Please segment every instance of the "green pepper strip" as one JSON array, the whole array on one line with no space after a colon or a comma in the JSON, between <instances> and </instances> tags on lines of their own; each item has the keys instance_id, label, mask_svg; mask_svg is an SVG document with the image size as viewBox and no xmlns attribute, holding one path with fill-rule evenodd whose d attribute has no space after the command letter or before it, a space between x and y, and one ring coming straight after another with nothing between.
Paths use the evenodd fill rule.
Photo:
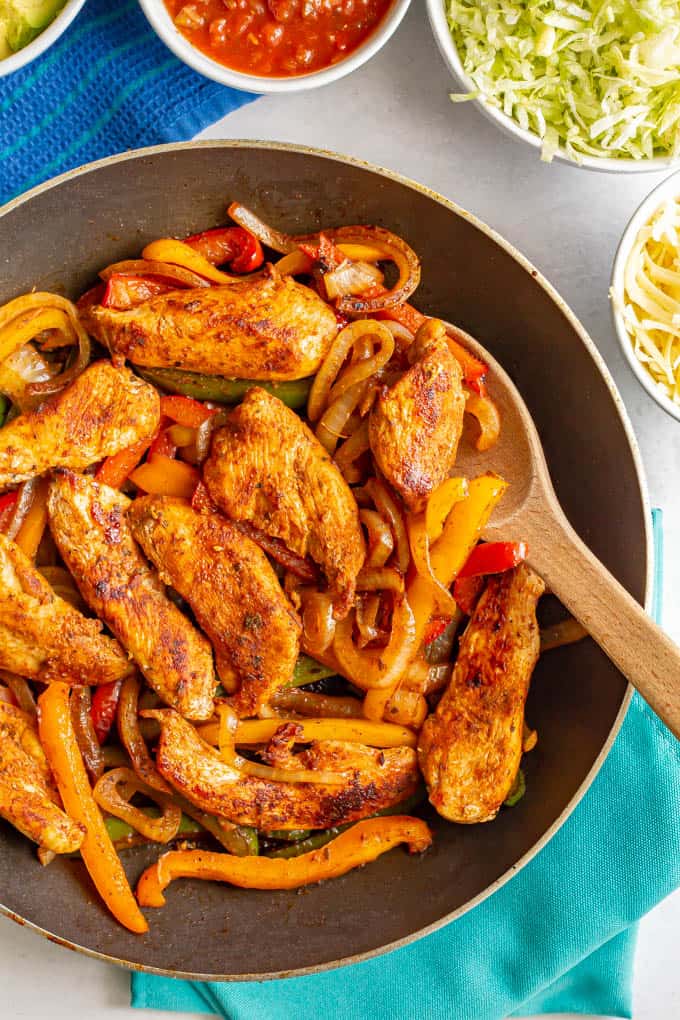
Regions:
<instances>
[{"instance_id":1,"label":"green pepper strip","mask_svg":"<svg viewBox=\"0 0 680 1020\"><path fill-rule=\"evenodd\" d=\"M8 399L4 395L0 394L0 427L4 424L8 409L10 405Z\"/></svg>"},{"instance_id":2,"label":"green pepper strip","mask_svg":"<svg viewBox=\"0 0 680 1020\"><path fill-rule=\"evenodd\" d=\"M317 832L307 838L270 852L265 855L274 858L292 858L320 848L334 839L341 833L352 827L355 823L347 823L347 824ZM426 795L425 787L421 786L414 794L399 803L380 810L367 817L379 817L398 814L409 814L422 803Z\"/></svg>"},{"instance_id":3,"label":"green pepper strip","mask_svg":"<svg viewBox=\"0 0 680 1020\"><path fill-rule=\"evenodd\" d=\"M309 838L312 834L312 830L306 829L301 829L297 830L272 830L263 834L269 839L285 842L296 843Z\"/></svg>"},{"instance_id":4,"label":"green pepper strip","mask_svg":"<svg viewBox=\"0 0 680 1020\"><path fill-rule=\"evenodd\" d=\"M508 796L503 804L508 807L513 807L522 799L526 792L526 783L524 771L520 768L518 772L513 785Z\"/></svg>"},{"instance_id":5,"label":"green pepper strip","mask_svg":"<svg viewBox=\"0 0 680 1020\"><path fill-rule=\"evenodd\" d=\"M253 380L229 379L172 368L136 368L137 372L147 381L167 392L179 394L203 401L209 401L225 404L235 404L241 401L249 389L257 386L276 396L289 407L297 410L305 407L313 379L312 377L295 380L276 382Z\"/></svg>"},{"instance_id":6,"label":"green pepper strip","mask_svg":"<svg viewBox=\"0 0 680 1020\"><path fill-rule=\"evenodd\" d=\"M177 836L209 832L231 853L237 856L259 855L259 843L257 831L251 827L234 825L232 829L229 822L221 824L219 819L202 812L176 793L171 799L184 810ZM138 834L133 828L123 821L114 817L107 816L104 821L110 837L116 846L134 845L132 841L137 841ZM151 817L159 817L161 811L155 806L146 806L140 809Z\"/></svg>"},{"instance_id":7,"label":"green pepper strip","mask_svg":"<svg viewBox=\"0 0 680 1020\"><path fill-rule=\"evenodd\" d=\"M309 656L302 654L298 659L295 666L293 676L289 682L283 686L287 688L301 687L337 675L337 670L325 666Z\"/></svg>"}]
</instances>

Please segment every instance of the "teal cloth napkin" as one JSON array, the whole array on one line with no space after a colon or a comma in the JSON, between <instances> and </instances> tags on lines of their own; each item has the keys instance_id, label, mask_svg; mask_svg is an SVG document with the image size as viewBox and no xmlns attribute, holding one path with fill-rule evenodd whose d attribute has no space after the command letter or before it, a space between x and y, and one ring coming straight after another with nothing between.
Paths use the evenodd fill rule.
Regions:
<instances>
[{"instance_id":1,"label":"teal cloth napkin","mask_svg":"<svg viewBox=\"0 0 680 1020\"><path fill-rule=\"evenodd\" d=\"M541 1013L586 1013L619 1017L632 1017L632 972L637 920L680 884L680 745L636 694L613 747L593 785L549 844L503 888L452 924L406 948L367 962L317 975L272 982L200 983L136 974L132 977L132 1006L214 1014L233 1020L283 1020L292 1016L325 1016L331 1007L335 1020L497 1020L512 1014L526 1016ZM660 621L662 554L661 511L654 511L656 570L653 611Z\"/></svg>"}]
</instances>

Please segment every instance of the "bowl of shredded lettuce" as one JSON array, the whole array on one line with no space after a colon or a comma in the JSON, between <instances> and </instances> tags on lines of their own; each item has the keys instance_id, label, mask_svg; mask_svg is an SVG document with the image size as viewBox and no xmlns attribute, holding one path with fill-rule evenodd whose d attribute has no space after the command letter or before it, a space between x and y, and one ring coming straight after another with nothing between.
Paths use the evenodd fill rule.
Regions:
<instances>
[{"instance_id":1,"label":"bowl of shredded lettuce","mask_svg":"<svg viewBox=\"0 0 680 1020\"><path fill-rule=\"evenodd\" d=\"M657 403L675 419L680 421L680 171L665 179L641 204L632 217L622 237L614 261L610 292L610 297L615 329L625 357L638 380Z\"/></svg>"},{"instance_id":2,"label":"bowl of shredded lettuce","mask_svg":"<svg viewBox=\"0 0 680 1020\"><path fill-rule=\"evenodd\" d=\"M503 130L537 148L544 162L559 159L590 169L621 172L660 171L680 160L680 0L427 0L430 20L440 51L461 88L450 96L454 103L472 101Z\"/></svg>"}]
</instances>

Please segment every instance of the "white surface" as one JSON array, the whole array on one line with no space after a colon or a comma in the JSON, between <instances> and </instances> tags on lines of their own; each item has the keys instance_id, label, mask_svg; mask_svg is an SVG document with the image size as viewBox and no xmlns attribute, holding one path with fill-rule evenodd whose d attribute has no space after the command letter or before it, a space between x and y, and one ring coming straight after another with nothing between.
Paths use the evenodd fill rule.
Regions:
<instances>
[{"instance_id":1,"label":"white surface","mask_svg":"<svg viewBox=\"0 0 680 1020\"><path fill-rule=\"evenodd\" d=\"M617 380L638 436L648 474L652 503L665 509L666 561L665 624L676 640L680 640L680 552L680 426L651 401L628 369L615 339L606 297L611 265L617 242L634 208L657 181L657 177L609 176L540 164L533 151L506 138L474 109L450 104L448 74L431 37L423 8L416 2L394 39L371 63L347 79L319 91L293 97L268 97L231 115L205 134L211 137L269 138L321 146L362 157L406 174L442 192L480 216L520 248L560 290L595 339ZM81 1015L89 1020L121 1020L132 1015L128 1008L128 974L56 947L0 917L0 975L3 979L2 1017L59 1020ZM643 921L636 971L636 1020L663 1020L680 1015L680 971L676 960L680 922L680 893L676 893ZM140 1018L180 1016L147 1011L134 1014Z\"/></svg>"}]
</instances>

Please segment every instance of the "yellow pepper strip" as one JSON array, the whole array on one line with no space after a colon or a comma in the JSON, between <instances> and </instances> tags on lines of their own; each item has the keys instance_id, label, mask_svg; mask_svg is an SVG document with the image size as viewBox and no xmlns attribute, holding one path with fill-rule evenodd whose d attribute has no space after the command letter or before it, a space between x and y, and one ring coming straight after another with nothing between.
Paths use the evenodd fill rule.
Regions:
<instances>
[{"instance_id":1,"label":"yellow pepper strip","mask_svg":"<svg viewBox=\"0 0 680 1020\"><path fill-rule=\"evenodd\" d=\"M31 340L46 330L57 330L69 337L69 343L74 342L74 335L69 318L65 311L55 308L45 308L37 310L31 310L19 314L0 329L0 363Z\"/></svg>"},{"instance_id":2,"label":"yellow pepper strip","mask_svg":"<svg viewBox=\"0 0 680 1020\"><path fill-rule=\"evenodd\" d=\"M446 521L454 505L467 497L469 493L469 487L467 479L461 477L447 478L428 498L425 513L428 539L432 545L441 535Z\"/></svg>"},{"instance_id":3,"label":"yellow pepper strip","mask_svg":"<svg viewBox=\"0 0 680 1020\"><path fill-rule=\"evenodd\" d=\"M148 924L138 907L124 871L108 834L101 814L94 800L71 721L68 684L53 681L39 698L39 735L67 813L72 820L82 824L86 831L80 852L94 884L108 908L120 923L134 933L142 933L148 931Z\"/></svg>"},{"instance_id":4,"label":"yellow pepper strip","mask_svg":"<svg viewBox=\"0 0 680 1020\"><path fill-rule=\"evenodd\" d=\"M427 529L425 512L408 514L406 520L412 562L418 576L424 579L430 586L434 599L436 610L445 617L454 617L456 609L456 603L450 591L438 581L432 569L430 554L430 546Z\"/></svg>"},{"instance_id":5,"label":"yellow pepper strip","mask_svg":"<svg viewBox=\"0 0 680 1020\"><path fill-rule=\"evenodd\" d=\"M29 559L34 560L44 533L47 522L47 499L49 484L49 478L40 478L36 485L33 501L22 523L16 536L15 541Z\"/></svg>"},{"instance_id":6,"label":"yellow pepper strip","mask_svg":"<svg viewBox=\"0 0 680 1020\"><path fill-rule=\"evenodd\" d=\"M203 256L190 246L179 240L164 238L155 241L146 246L141 254L145 260L165 262L185 268L203 277L216 283L232 283L243 279L239 276L226 274L217 269Z\"/></svg>"},{"instance_id":7,"label":"yellow pepper strip","mask_svg":"<svg viewBox=\"0 0 680 1020\"><path fill-rule=\"evenodd\" d=\"M370 245L359 243L350 243L342 242L335 244L335 247L340 250L345 257L353 261L362 261L371 263L387 259L386 254L384 250Z\"/></svg>"},{"instance_id":8,"label":"yellow pepper strip","mask_svg":"<svg viewBox=\"0 0 680 1020\"><path fill-rule=\"evenodd\" d=\"M442 585L449 588L480 538L493 510L507 487L507 483L496 474L488 473L469 481L467 498L455 504L446 519L442 535L430 548L430 562L433 574ZM407 598L415 619L416 647L420 647L428 623L435 610L436 605L434 592L427 578L417 573L407 588ZM369 691L364 700L364 713L368 719L375 720L382 719L389 701L396 688L396 684L389 689Z\"/></svg>"},{"instance_id":9,"label":"yellow pepper strip","mask_svg":"<svg viewBox=\"0 0 680 1020\"><path fill-rule=\"evenodd\" d=\"M235 743L242 746L268 743L280 726L292 722L302 727L301 743L322 740L340 740L360 743L370 746L384 748L403 746L416 747L416 735L406 727L384 722L375 722L359 719L337 718L318 718L296 719L276 718L272 719L246 720L238 723L235 736ZM219 726L218 722L208 722L197 727L198 734L208 743L217 746Z\"/></svg>"},{"instance_id":10,"label":"yellow pepper strip","mask_svg":"<svg viewBox=\"0 0 680 1020\"><path fill-rule=\"evenodd\" d=\"M149 460L132 471L128 478L144 492L156 495L173 496L190 500L200 479L198 471L191 465L162 454L154 454Z\"/></svg>"},{"instance_id":11,"label":"yellow pepper strip","mask_svg":"<svg viewBox=\"0 0 680 1020\"><path fill-rule=\"evenodd\" d=\"M432 836L424 821L413 817L396 815L360 821L321 848L293 858L239 857L229 854L206 851L171 851L161 856L158 861L143 873L137 886L136 893L140 906L159 907L165 904L164 890L174 879L186 877L228 882L238 887L274 890L289 890L340 876L355 868L371 862L400 843L407 843L410 853L422 852L431 844Z\"/></svg>"},{"instance_id":12,"label":"yellow pepper strip","mask_svg":"<svg viewBox=\"0 0 680 1020\"><path fill-rule=\"evenodd\" d=\"M301 250L295 250L285 255L275 263L276 270L282 275L294 275L311 272L315 261Z\"/></svg>"}]
</instances>

